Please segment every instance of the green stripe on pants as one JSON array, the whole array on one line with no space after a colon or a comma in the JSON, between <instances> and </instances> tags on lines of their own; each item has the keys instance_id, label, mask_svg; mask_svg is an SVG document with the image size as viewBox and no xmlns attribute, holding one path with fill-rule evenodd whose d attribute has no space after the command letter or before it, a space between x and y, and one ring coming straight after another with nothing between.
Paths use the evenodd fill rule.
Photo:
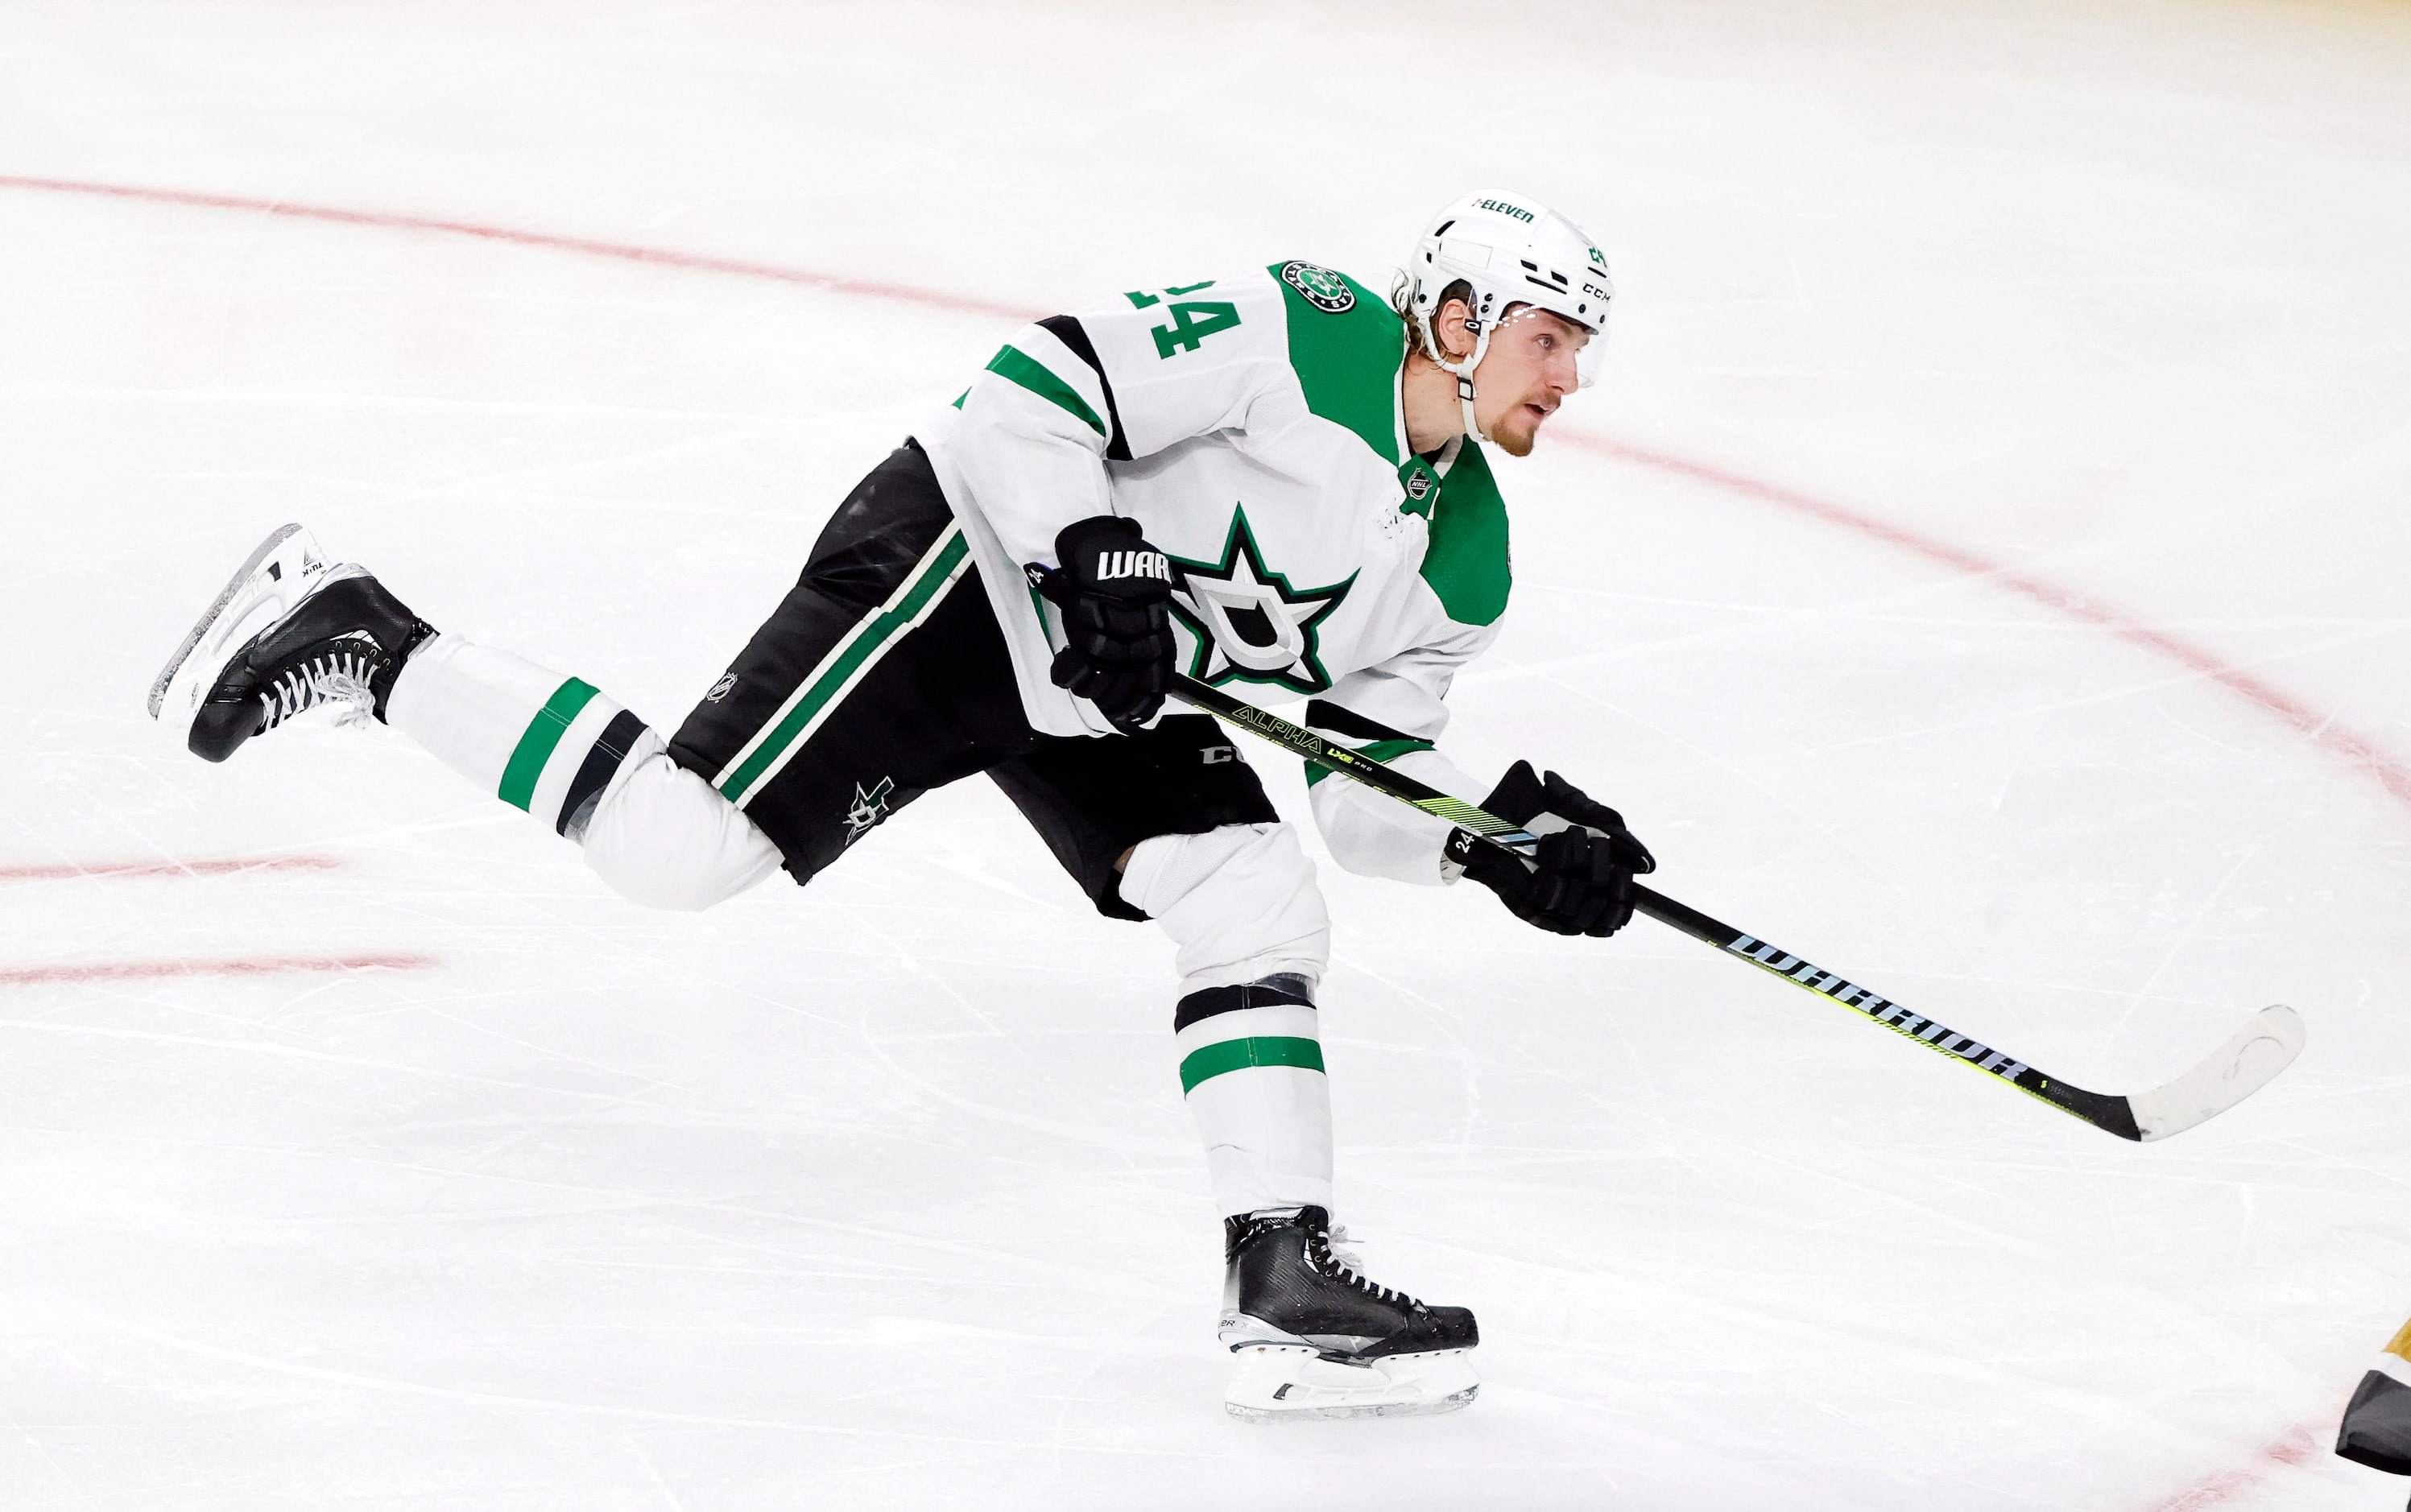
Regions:
<instances>
[{"instance_id":1,"label":"green stripe on pants","mask_svg":"<svg viewBox=\"0 0 2411 1512\"><path fill-rule=\"evenodd\" d=\"M881 657L887 646L928 611L970 552L959 525L953 525L918 572L887 605L865 618L822 664L816 675L767 734L717 784L723 795L740 807L792 748L809 737L824 711Z\"/></svg>"},{"instance_id":2,"label":"green stripe on pants","mask_svg":"<svg viewBox=\"0 0 2411 1512\"><path fill-rule=\"evenodd\" d=\"M1253 1066L1285 1066L1322 1072L1324 1067L1318 1040L1295 1037L1259 1037L1220 1041L1202 1048L1184 1058L1179 1069L1185 1094L1214 1076Z\"/></svg>"},{"instance_id":3,"label":"green stripe on pants","mask_svg":"<svg viewBox=\"0 0 2411 1512\"><path fill-rule=\"evenodd\" d=\"M565 680L531 721L508 761L498 789L500 799L525 811L529 809L533 792L544 768L572 721L599 691L575 676Z\"/></svg>"}]
</instances>

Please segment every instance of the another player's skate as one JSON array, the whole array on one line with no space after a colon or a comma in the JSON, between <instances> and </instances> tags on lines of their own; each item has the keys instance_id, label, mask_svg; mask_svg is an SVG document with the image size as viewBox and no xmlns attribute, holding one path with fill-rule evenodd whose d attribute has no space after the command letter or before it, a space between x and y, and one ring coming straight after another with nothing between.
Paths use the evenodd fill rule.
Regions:
<instances>
[{"instance_id":1,"label":"another player's skate","mask_svg":"<svg viewBox=\"0 0 2411 1512\"><path fill-rule=\"evenodd\" d=\"M149 712L163 722L184 725L188 749L209 761L223 762L246 741L314 706L338 705L345 721L382 716L396 676L412 648L433 632L361 568L351 563L329 566L307 531L288 524L271 534L239 570L162 672L150 693Z\"/></svg>"},{"instance_id":2,"label":"another player's skate","mask_svg":"<svg viewBox=\"0 0 2411 1512\"><path fill-rule=\"evenodd\" d=\"M1226 1289L1219 1336L1240 1358L1225 1396L1231 1416L1255 1421L1415 1415L1452 1411L1469 1404L1479 1389L1470 1354L1480 1340L1474 1316L1466 1308L1432 1306L1373 1283L1357 1272L1352 1258L1336 1252L1327 1211L1306 1206L1226 1218Z\"/></svg>"}]
</instances>

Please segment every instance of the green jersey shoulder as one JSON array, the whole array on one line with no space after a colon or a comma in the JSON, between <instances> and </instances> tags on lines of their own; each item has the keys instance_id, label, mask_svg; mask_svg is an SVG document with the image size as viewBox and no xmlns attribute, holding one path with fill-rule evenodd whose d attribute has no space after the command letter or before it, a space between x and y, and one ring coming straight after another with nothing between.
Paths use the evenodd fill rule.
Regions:
<instances>
[{"instance_id":1,"label":"green jersey shoulder","mask_svg":"<svg viewBox=\"0 0 2411 1512\"><path fill-rule=\"evenodd\" d=\"M1267 267L1285 296L1288 361L1309 413L1350 430L1400 474L1401 511L1429 521L1429 538L1421 572L1452 619L1468 625L1488 625L1503 616L1512 577L1505 507L1481 445L1469 439L1426 458L1408 454L1403 413L1402 371L1407 350L1406 323L1385 299L1342 272L1298 260Z\"/></svg>"}]
</instances>

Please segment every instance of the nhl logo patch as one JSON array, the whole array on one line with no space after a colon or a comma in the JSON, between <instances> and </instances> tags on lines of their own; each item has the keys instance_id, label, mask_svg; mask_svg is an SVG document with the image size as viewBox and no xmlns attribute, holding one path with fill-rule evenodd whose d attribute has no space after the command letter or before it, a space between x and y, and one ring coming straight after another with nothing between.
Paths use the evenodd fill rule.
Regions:
<instances>
[{"instance_id":1,"label":"nhl logo patch","mask_svg":"<svg viewBox=\"0 0 2411 1512\"><path fill-rule=\"evenodd\" d=\"M737 673L728 673L719 679L704 696L704 702L716 704L723 701L733 690L738 680Z\"/></svg>"},{"instance_id":2,"label":"nhl logo patch","mask_svg":"<svg viewBox=\"0 0 2411 1512\"><path fill-rule=\"evenodd\" d=\"M1354 293L1343 276L1334 270L1298 261L1291 261L1280 269L1280 278L1310 303L1325 313L1339 313L1352 309L1356 301Z\"/></svg>"}]
</instances>

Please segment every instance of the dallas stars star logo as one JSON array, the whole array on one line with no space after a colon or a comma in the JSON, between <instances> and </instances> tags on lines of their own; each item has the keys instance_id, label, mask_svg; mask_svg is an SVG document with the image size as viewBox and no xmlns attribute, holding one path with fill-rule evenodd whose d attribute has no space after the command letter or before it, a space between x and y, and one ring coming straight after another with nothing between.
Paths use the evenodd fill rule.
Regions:
<instances>
[{"instance_id":1,"label":"dallas stars star logo","mask_svg":"<svg viewBox=\"0 0 2411 1512\"><path fill-rule=\"evenodd\" d=\"M1173 556L1175 611L1195 635L1199 646L1189 674L1212 685L1236 679L1278 685L1308 695L1327 691L1332 683L1318 656L1317 624L1337 609L1354 581L1354 573L1344 582L1322 589L1295 590L1284 574L1267 570L1242 507L1236 507L1220 562L1202 562Z\"/></svg>"},{"instance_id":2,"label":"dallas stars star logo","mask_svg":"<svg viewBox=\"0 0 2411 1512\"><path fill-rule=\"evenodd\" d=\"M867 788L859 782L855 783L853 802L843 818L846 828L845 845L849 847L890 813L889 800L895 785L892 778L884 777L874 785Z\"/></svg>"}]
</instances>

